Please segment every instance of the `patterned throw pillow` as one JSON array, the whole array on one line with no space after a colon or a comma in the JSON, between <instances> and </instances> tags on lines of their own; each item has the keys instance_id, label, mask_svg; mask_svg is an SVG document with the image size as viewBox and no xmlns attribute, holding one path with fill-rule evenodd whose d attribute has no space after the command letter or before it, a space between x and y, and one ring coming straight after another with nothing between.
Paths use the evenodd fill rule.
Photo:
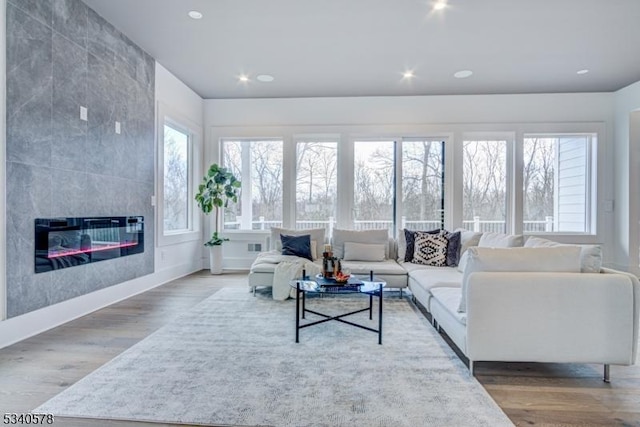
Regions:
<instances>
[{"instance_id":1,"label":"patterned throw pillow","mask_svg":"<svg viewBox=\"0 0 640 427\"><path fill-rule=\"evenodd\" d=\"M435 266L446 266L448 241L446 236L442 234L434 234L417 232L415 236L415 242L413 262L419 264Z\"/></svg>"},{"instance_id":2,"label":"patterned throw pillow","mask_svg":"<svg viewBox=\"0 0 640 427\"><path fill-rule=\"evenodd\" d=\"M417 233L439 234L447 238L448 242L446 260L446 266L457 266L460 258L461 240L461 235L460 231L452 232L445 230L438 229L426 231L417 231L404 229L406 248L404 262L413 262L415 247L415 239Z\"/></svg>"}]
</instances>

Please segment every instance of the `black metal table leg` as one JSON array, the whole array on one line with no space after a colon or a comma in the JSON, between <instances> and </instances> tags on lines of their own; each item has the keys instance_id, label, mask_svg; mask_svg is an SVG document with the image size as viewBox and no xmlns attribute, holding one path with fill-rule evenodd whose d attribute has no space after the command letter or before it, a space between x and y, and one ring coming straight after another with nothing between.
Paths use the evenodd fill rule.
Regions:
<instances>
[{"instance_id":1,"label":"black metal table leg","mask_svg":"<svg viewBox=\"0 0 640 427\"><path fill-rule=\"evenodd\" d=\"M373 295L371 294L369 294L369 319L372 320L372 303Z\"/></svg>"},{"instance_id":2,"label":"black metal table leg","mask_svg":"<svg viewBox=\"0 0 640 427\"><path fill-rule=\"evenodd\" d=\"M379 333L379 343L381 346L382 342L382 323L383 303L383 288L382 284L380 284L379 289L379 329L378 327Z\"/></svg>"},{"instance_id":3,"label":"black metal table leg","mask_svg":"<svg viewBox=\"0 0 640 427\"><path fill-rule=\"evenodd\" d=\"M300 284L298 281L296 284L296 337L296 341L294 342L298 343L299 342L300 310Z\"/></svg>"},{"instance_id":4,"label":"black metal table leg","mask_svg":"<svg viewBox=\"0 0 640 427\"><path fill-rule=\"evenodd\" d=\"M302 295L302 319L305 319L306 305L306 294L303 290Z\"/></svg>"}]
</instances>

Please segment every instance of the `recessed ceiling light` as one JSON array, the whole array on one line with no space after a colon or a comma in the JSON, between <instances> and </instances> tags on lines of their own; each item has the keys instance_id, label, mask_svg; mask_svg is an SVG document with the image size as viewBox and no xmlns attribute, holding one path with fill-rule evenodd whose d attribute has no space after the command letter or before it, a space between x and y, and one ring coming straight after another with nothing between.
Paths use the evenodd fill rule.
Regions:
<instances>
[{"instance_id":1,"label":"recessed ceiling light","mask_svg":"<svg viewBox=\"0 0 640 427\"><path fill-rule=\"evenodd\" d=\"M260 81L261 82L265 82L265 83L274 81L274 77L271 75L265 74L261 74L257 76L256 75L256 80Z\"/></svg>"},{"instance_id":2,"label":"recessed ceiling light","mask_svg":"<svg viewBox=\"0 0 640 427\"><path fill-rule=\"evenodd\" d=\"M582 69L575 72L579 75L583 75L589 73L589 70L587 69Z\"/></svg>"},{"instance_id":3,"label":"recessed ceiling light","mask_svg":"<svg viewBox=\"0 0 640 427\"><path fill-rule=\"evenodd\" d=\"M441 10L445 9L447 6L447 2L444 0L438 0L433 3L433 7L432 5L434 11Z\"/></svg>"},{"instance_id":4,"label":"recessed ceiling light","mask_svg":"<svg viewBox=\"0 0 640 427\"><path fill-rule=\"evenodd\" d=\"M242 75L238 76L239 81L242 82L247 82L249 81L249 77L245 75Z\"/></svg>"},{"instance_id":5,"label":"recessed ceiling light","mask_svg":"<svg viewBox=\"0 0 640 427\"><path fill-rule=\"evenodd\" d=\"M462 70L455 73L454 72L454 77L457 78L461 79L470 77L473 73L471 70Z\"/></svg>"},{"instance_id":6,"label":"recessed ceiling light","mask_svg":"<svg viewBox=\"0 0 640 427\"><path fill-rule=\"evenodd\" d=\"M408 79L415 77L414 72L410 70L403 72L403 78Z\"/></svg>"},{"instance_id":7,"label":"recessed ceiling light","mask_svg":"<svg viewBox=\"0 0 640 427\"><path fill-rule=\"evenodd\" d=\"M193 19L198 20L203 18L203 14L201 12L194 10L188 12L188 16Z\"/></svg>"}]
</instances>

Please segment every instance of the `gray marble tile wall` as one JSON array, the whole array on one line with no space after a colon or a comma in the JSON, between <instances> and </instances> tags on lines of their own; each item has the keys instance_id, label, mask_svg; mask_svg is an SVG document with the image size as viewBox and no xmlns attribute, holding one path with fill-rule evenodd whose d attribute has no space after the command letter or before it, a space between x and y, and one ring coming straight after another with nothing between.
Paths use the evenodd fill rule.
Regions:
<instances>
[{"instance_id":1,"label":"gray marble tile wall","mask_svg":"<svg viewBox=\"0 0 640 427\"><path fill-rule=\"evenodd\" d=\"M7 11L7 315L13 317L154 272L154 211L150 204L154 189L154 59L80 0L8 0ZM145 218L145 253L41 274L34 273L34 219L40 217L93 216L121 216L142 214ZM80 106L88 109L88 121L80 120ZM115 132L115 121L121 122L121 134Z\"/></svg>"}]
</instances>

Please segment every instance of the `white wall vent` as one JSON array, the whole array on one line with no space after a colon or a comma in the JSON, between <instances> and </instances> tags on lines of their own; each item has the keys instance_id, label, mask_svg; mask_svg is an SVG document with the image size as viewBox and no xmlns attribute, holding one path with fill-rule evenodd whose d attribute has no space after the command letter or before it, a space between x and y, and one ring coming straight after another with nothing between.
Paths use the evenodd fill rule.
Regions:
<instances>
[{"instance_id":1,"label":"white wall vent","mask_svg":"<svg viewBox=\"0 0 640 427\"><path fill-rule=\"evenodd\" d=\"M262 243L249 243L248 246L248 252L261 252L262 250Z\"/></svg>"}]
</instances>

